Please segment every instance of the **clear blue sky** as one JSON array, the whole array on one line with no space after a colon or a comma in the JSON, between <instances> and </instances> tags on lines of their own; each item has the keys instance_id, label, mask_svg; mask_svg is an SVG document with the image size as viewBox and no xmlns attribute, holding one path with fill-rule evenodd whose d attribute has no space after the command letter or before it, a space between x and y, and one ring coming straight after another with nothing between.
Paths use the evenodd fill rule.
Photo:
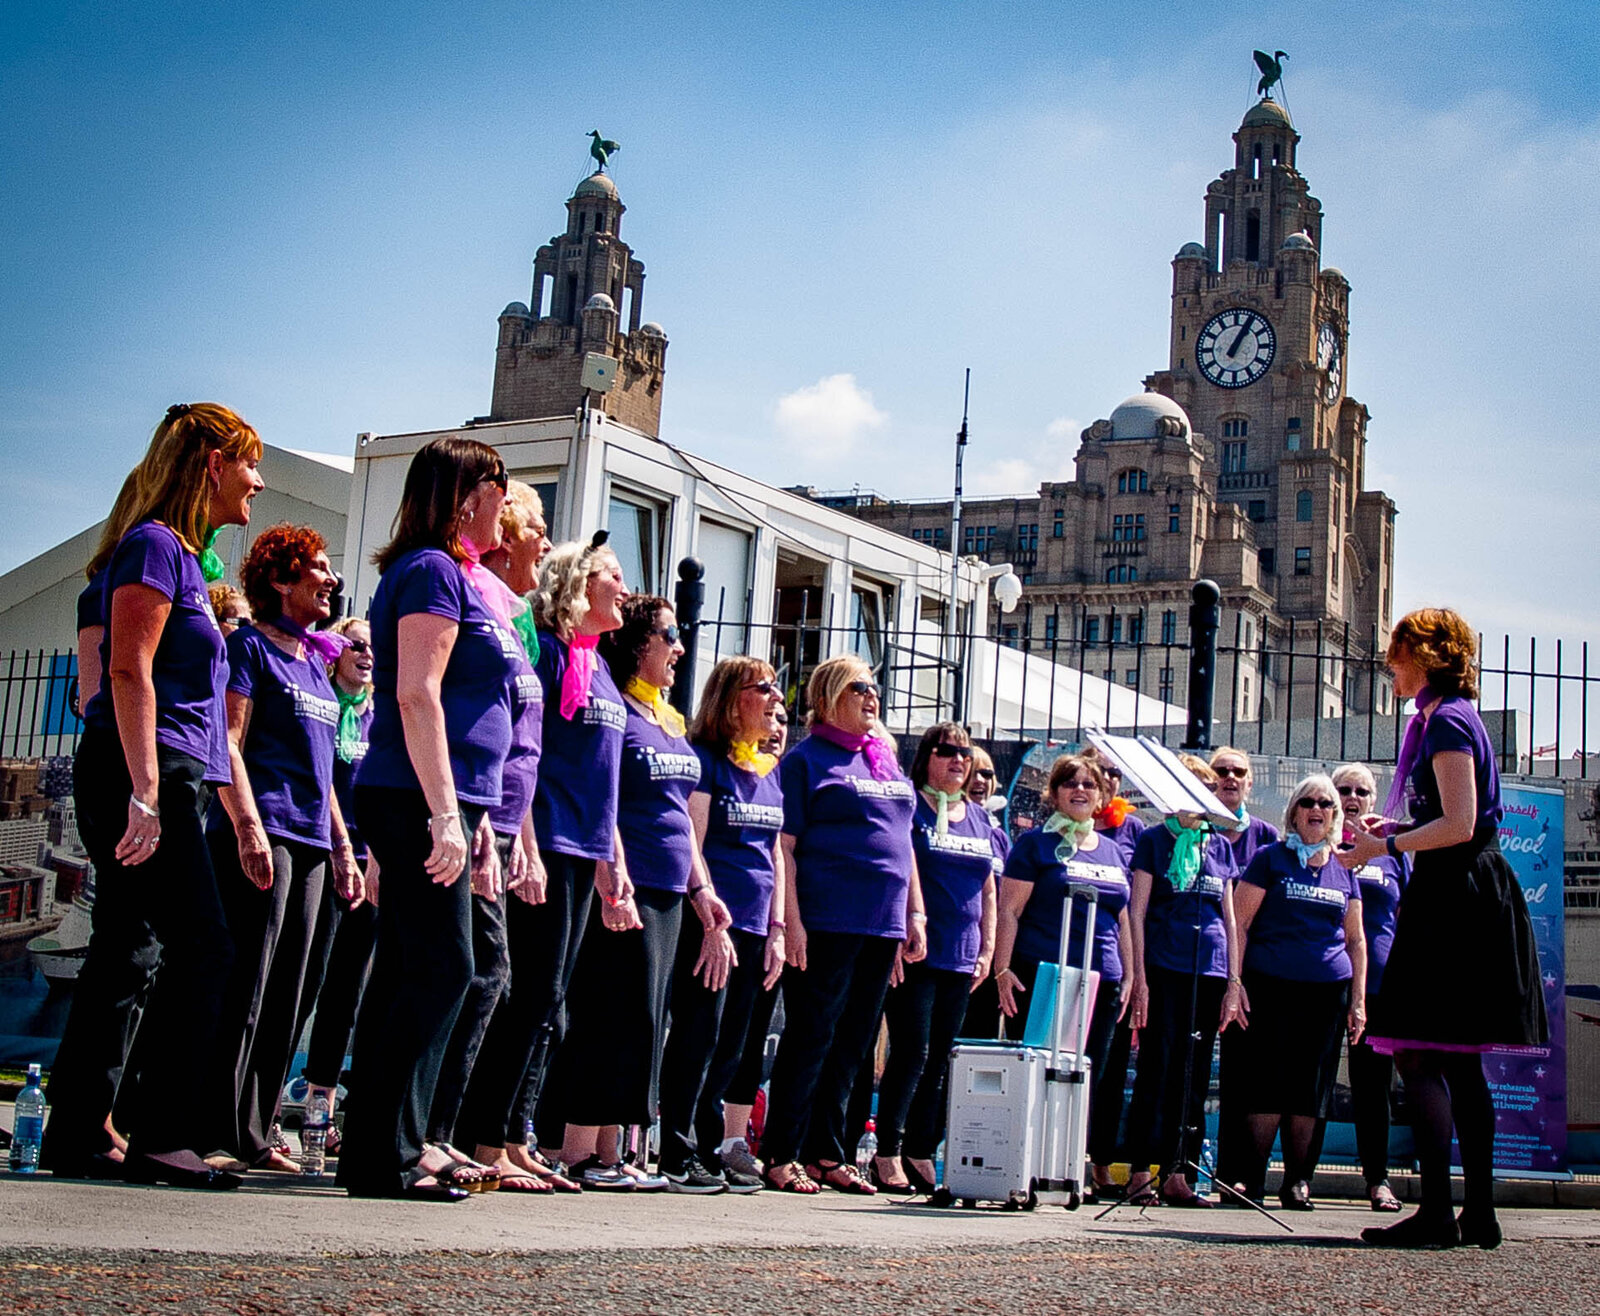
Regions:
<instances>
[{"instance_id":1,"label":"clear blue sky","mask_svg":"<svg viewBox=\"0 0 1600 1316\"><path fill-rule=\"evenodd\" d=\"M356 432L431 429L487 411L498 310L528 292L532 252L563 225L562 201L585 172L589 128L624 143L615 165L628 238L649 269L644 309L671 337L663 433L766 480L934 497L945 490L963 366L974 370L970 489L1021 493L1069 470L1079 431L1165 365L1169 261L1179 244L1200 237L1203 186L1232 161L1230 135L1253 96L1252 47L1289 50L1285 94L1303 137L1299 163L1326 209L1323 257L1353 282L1349 388L1372 409L1368 481L1399 501L1399 602L1457 601L1488 631L1600 636L1593 380L1600 279L1600 43L1589 5L1351 4L1305 19L1214 6L1124 5L1116 13L1050 4L709 5L39 4L10 8L0 61L0 570L97 520L169 402L213 397L237 407L275 444L348 453Z\"/></svg>"}]
</instances>

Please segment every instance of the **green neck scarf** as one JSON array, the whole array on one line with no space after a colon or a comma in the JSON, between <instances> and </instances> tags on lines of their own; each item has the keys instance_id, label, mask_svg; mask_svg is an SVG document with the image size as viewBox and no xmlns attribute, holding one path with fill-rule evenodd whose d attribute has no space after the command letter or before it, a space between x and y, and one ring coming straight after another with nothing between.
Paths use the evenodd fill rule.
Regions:
<instances>
[{"instance_id":1,"label":"green neck scarf","mask_svg":"<svg viewBox=\"0 0 1600 1316\"><path fill-rule=\"evenodd\" d=\"M1200 871L1207 832L1203 827L1187 828L1181 825L1176 817L1166 817L1165 826L1174 839L1174 852L1166 874L1176 892L1185 892L1194 885Z\"/></svg>"},{"instance_id":2,"label":"green neck scarf","mask_svg":"<svg viewBox=\"0 0 1600 1316\"><path fill-rule=\"evenodd\" d=\"M213 528L207 534L200 557L200 562L203 578L209 584L220 580L226 575L226 566L213 547L221 530Z\"/></svg>"},{"instance_id":3,"label":"green neck scarf","mask_svg":"<svg viewBox=\"0 0 1600 1316\"><path fill-rule=\"evenodd\" d=\"M512 617L512 625L521 642L530 665L537 665L540 653L540 643L534 621L532 608L525 604L521 611Z\"/></svg>"},{"instance_id":4,"label":"green neck scarf","mask_svg":"<svg viewBox=\"0 0 1600 1316\"><path fill-rule=\"evenodd\" d=\"M1094 831L1094 819L1076 820L1060 812L1053 812L1043 825L1043 832L1060 834L1061 839L1056 848L1056 859L1065 864L1075 855L1084 839Z\"/></svg>"},{"instance_id":5,"label":"green neck scarf","mask_svg":"<svg viewBox=\"0 0 1600 1316\"><path fill-rule=\"evenodd\" d=\"M336 752L340 760L347 763L355 761L361 744L360 720L369 699L369 691L365 688L355 694L348 694L335 684L335 691L339 706L339 717L337 731Z\"/></svg>"},{"instance_id":6,"label":"green neck scarf","mask_svg":"<svg viewBox=\"0 0 1600 1316\"><path fill-rule=\"evenodd\" d=\"M964 797L961 791L945 793L925 784L921 789L928 802L937 808L936 833L942 836L948 834L949 814L951 806L962 801Z\"/></svg>"}]
</instances>

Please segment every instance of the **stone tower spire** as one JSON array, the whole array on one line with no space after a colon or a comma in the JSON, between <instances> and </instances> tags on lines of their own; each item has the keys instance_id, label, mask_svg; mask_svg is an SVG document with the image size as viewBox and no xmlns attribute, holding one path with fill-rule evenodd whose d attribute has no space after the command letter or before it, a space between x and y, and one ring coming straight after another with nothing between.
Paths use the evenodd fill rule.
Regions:
<instances>
[{"instance_id":1,"label":"stone tower spire","mask_svg":"<svg viewBox=\"0 0 1600 1316\"><path fill-rule=\"evenodd\" d=\"M1275 268L1284 240L1296 233L1306 232L1314 246L1321 246L1321 207L1294 165L1299 138L1285 109L1268 96L1249 109L1233 139L1236 145L1235 165L1209 186L1206 198L1206 252L1212 271L1220 271L1241 260L1265 268Z\"/></svg>"},{"instance_id":2,"label":"stone tower spire","mask_svg":"<svg viewBox=\"0 0 1600 1316\"><path fill-rule=\"evenodd\" d=\"M513 301L501 314L490 420L501 421L571 415L583 400L582 367L588 354L613 357L618 363L614 389L593 399L610 417L658 438L667 339L659 325L641 322L645 269L619 234L625 208L610 177L598 171L581 182L567 201L567 228L536 252L530 305Z\"/></svg>"}]
</instances>

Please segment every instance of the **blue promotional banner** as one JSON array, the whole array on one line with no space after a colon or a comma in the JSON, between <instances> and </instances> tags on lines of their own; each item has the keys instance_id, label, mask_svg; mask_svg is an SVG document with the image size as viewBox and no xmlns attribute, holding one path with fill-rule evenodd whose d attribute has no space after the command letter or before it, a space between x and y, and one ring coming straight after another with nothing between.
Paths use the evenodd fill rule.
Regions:
<instances>
[{"instance_id":1,"label":"blue promotional banner","mask_svg":"<svg viewBox=\"0 0 1600 1316\"><path fill-rule=\"evenodd\" d=\"M1563 873L1565 796L1561 790L1507 784L1502 790L1505 812L1499 835L1500 846L1521 883L1536 938L1550 1030L1549 1048L1503 1049L1483 1056L1496 1112L1495 1168L1511 1176L1567 1177L1567 1089Z\"/></svg>"}]
</instances>

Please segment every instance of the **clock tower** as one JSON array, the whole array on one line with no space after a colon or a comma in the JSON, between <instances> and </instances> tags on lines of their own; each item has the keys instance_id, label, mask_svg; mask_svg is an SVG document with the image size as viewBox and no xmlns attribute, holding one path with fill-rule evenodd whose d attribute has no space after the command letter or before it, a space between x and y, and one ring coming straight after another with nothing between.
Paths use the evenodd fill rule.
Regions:
<instances>
[{"instance_id":1,"label":"clock tower","mask_svg":"<svg viewBox=\"0 0 1600 1316\"><path fill-rule=\"evenodd\" d=\"M1328 652L1362 652L1387 642L1391 608L1394 504L1383 493L1363 490L1368 409L1348 395L1349 283L1338 269L1322 266L1323 212L1296 165L1299 137L1285 108L1266 95L1246 113L1235 135L1235 164L1206 188L1204 243L1187 243L1173 260L1169 368L1147 378L1145 386L1177 401L1208 444L1207 459L1220 503L1232 502L1252 528L1263 589L1275 596L1276 611L1295 638L1321 636ZM1365 702L1364 695L1335 686L1335 702Z\"/></svg>"}]
</instances>

